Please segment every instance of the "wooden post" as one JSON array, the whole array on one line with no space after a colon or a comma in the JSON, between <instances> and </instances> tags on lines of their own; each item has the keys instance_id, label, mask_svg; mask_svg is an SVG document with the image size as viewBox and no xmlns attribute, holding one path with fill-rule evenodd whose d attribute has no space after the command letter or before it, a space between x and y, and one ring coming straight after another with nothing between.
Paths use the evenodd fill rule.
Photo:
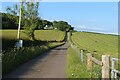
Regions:
<instances>
[{"instance_id":1,"label":"wooden post","mask_svg":"<svg viewBox=\"0 0 120 80\"><path fill-rule=\"evenodd\" d=\"M111 77L112 78L116 78L114 77L115 75L113 69L114 71L114 64L115 62L113 58L112 59L112 63L111 67L112 65Z\"/></svg>"},{"instance_id":2,"label":"wooden post","mask_svg":"<svg viewBox=\"0 0 120 80\"><path fill-rule=\"evenodd\" d=\"M92 70L92 54L88 53L87 56L87 68L88 70Z\"/></svg>"},{"instance_id":3,"label":"wooden post","mask_svg":"<svg viewBox=\"0 0 120 80\"><path fill-rule=\"evenodd\" d=\"M108 80L109 76L109 71L110 71L109 67L110 63L110 56L108 55L102 55L102 64L103 62L102 69L102 77L103 79L107 79Z\"/></svg>"},{"instance_id":4,"label":"wooden post","mask_svg":"<svg viewBox=\"0 0 120 80\"><path fill-rule=\"evenodd\" d=\"M115 77L113 77L117 80L117 73L115 73Z\"/></svg>"},{"instance_id":5,"label":"wooden post","mask_svg":"<svg viewBox=\"0 0 120 80\"><path fill-rule=\"evenodd\" d=\"M22 11L21 13L22 7L22 3L23 5L22 0L20 2L20 11L19 18L19 22L18 31L17 38L20 39L20 33L21 21L21 15Z\"/></svg>"}]
</instances>

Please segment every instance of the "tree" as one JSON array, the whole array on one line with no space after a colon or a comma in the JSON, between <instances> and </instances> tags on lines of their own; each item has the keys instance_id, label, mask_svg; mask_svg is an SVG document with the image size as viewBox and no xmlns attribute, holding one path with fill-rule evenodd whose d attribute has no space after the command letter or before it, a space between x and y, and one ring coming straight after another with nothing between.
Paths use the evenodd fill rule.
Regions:
<instances>
[{"instance_id":1,"label":"tree","mask_svg":"<svg viewBox=\"0 0 120 80\"><path fill-rule=\"evenodd\" d=\"M15 17L18 16L19 10L19 8L17 4L15 4L12 8L8 6L7 6L6 10L8 14L7 15L6 16L11 19L14 20L16 25L18 25L18 18ZM13 16L11 18L11 16L12 15L15 15ZM10 14L11 14L11 15L8 15ZM11 27L12 27L12 26L11 25Z\"/></svg>"},{"instance_id":2,"label":"tree","mask_svg":"<svg viewBox=\"0 0 120 80\"><path fill-rule=\"evenodd\" d=\"M70 27L71 29L71 24L70 26L67 22L63 21L54 21L53 24L54 27L62 31L69 31Z\"/></svg>"},{"instance_id":3,"label":"tree","mask_svg":"<svg viewBox=\"0 0 120 80\"><path fill-rule=\"evenodd\" d=\"M49 27L53 26L53 23L49 21L48 20L47 26Z\"/></svg>"},{"instance_id":4,"label":"tree","mask_svg":"<svg viewBox=\"0 0 120 80\"><path fill-rule=\"evenodd\" d=\"M28 2L24 0L22 3L21 13L22 12L21 14L22 20L21 24L22 22L21 26L22 24L24 31L30 39L30 40L34 40L34 31L38 26L39 23L38 18L38 14L39 2L33 2L33 0L32 0L29 2ZM7 9L6 9L9 14L16 15L16 17L19 13L19 9L20 10L17 4L16 4L12 7L14 8L7 7ZM17 22L18 24L18 21Z\"/></svg>"},{"instance_id":5,"label":"tree","mask_svg":"<svg viewBox=\"0 0 120 80\"><path fill-rule=\"evenodd\" d=\"M37 18L37 25L36 29L44 29L44 28L42 24L42 20L39 18Z\"/></svg>"},{"instance_id":6,"label":"tree","mask_svg":"<svg viewBox=\"0 0 120 80\"><path fill-rule=\"evenodd\" d=\"M54 25L53 24L53 23L47 20L42 20L42 26L43 28L47 26L48 28Z\"/></svg>"},{"instance_id":7,"label":"tree","mask_svg":"<svg viewBox=\"0 0 120 80\"><path fill-rule=\"evenodd\" d=\"M35 2L31 1L32 2L26 2L26 5L24 9L25 20L26 18L24 28L25 31L24 31L28 36L30 39L30 40L34 40L34 32L38 25L37 26L38 22L38 14L39 2Z\"/></svg>"},{"instance_id":8,"label":"tree","mask_svg":"<svg viewBox=\"0 0 120 80\"><path fill-rule=\"evenodd\" d=\"M7 7L6 9L7 13L17 16L19 12L19 8L17 4L16 4L12 7L14 8L12 8L8 6Z\"/></svg>"}]
</instances>

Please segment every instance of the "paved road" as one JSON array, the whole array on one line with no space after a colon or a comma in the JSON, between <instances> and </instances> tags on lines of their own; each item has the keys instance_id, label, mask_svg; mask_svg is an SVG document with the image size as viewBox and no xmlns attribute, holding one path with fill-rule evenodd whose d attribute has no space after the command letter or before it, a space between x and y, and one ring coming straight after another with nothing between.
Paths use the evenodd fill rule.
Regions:
<instances>
[{"instance_id":1,"label":"paved road","mask_svg":"<svg viewBox=\"0 0 120 80\"><path fill-rule=\"evenodd\" d=\"M67 58L66 53L66 52L68 45L67 47L67 42L66 44L53 49L48 52L43 54L43 55L36 58L24 64L20 67L14 71L6 75L5 78L66 78L66 56Z\"/></svg>"}]
</instances>

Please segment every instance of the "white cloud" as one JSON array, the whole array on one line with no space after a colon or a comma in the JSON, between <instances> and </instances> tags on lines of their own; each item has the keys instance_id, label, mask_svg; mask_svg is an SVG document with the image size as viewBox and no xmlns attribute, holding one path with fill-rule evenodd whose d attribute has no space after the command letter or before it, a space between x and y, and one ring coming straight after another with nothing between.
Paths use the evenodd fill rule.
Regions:
<instances>
[{"instance_id":1,"label":"white cloud","mask_svg":"<svg viewBox=\"0 0 120 80\"><path fill-rule=\"evenodd\" d=\"M77 26L74 28L77 30L82 30L95 31L104 31L104 29L100 28L96 28L91 26L81 25Z\"/></svg>"},{"instance_id":2,"label":"white cloud","mask_svg":"<svg viewBox=\"0 0 120 80\"><path fill-rule=\"evenodd\" d=\"M76 26L75 29L75 30L79 31L83 31L94 32L107 34L113 34L118 35L118 32L107 32L109 31L102 28L98 28L90 26L82 25L78 25L80 26ZM119 33L119 35L120 35L120 34Z\"/></svg>"}]
</instances>

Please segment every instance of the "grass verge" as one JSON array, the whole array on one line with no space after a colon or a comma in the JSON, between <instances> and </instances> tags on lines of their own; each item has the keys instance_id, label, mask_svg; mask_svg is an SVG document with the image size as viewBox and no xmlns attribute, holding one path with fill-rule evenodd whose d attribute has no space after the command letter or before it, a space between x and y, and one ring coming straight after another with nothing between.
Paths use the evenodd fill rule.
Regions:
<instances>
[{"instance_id":1,"label":"grass verge","mask_svg":"<svg viewBox=\"0 0 120 80\"><path fill-rule=\"evenodd\" d=\"M81 63L80 54L78 54L78 52L74 50L69 46L67 52L67 77L71 79L74 78L84 78L85 80L85 78L89 79L98 78L96 79L101 80L101 74L102 76L101 71L101 69L102 67L93 63L93 65L92 70L87 70L87 58L86 54L88 53L84 53L83 58L84 56L84 61L82 62Z\"/></svg>"},{"instance_id":2,"label":"grass verge","mask_svg":"<svg viewBox=\"0 0 120 80\"><path fill-rule=\"evenodd\" d=\"M2 57L2 62L3 72L2 70L4 76L5 74L10 72L18 67L24 63L36 57L41 55L43 53L51 49L52 48L56 47L65 43L57 43L53 42L55 43L48 43L40 45L36 45L32 46L32 45L28 47L24 47L20 49L14 48L9 49L11 50L5 51L3 52Z\"/></svg>"}]
</instances>

